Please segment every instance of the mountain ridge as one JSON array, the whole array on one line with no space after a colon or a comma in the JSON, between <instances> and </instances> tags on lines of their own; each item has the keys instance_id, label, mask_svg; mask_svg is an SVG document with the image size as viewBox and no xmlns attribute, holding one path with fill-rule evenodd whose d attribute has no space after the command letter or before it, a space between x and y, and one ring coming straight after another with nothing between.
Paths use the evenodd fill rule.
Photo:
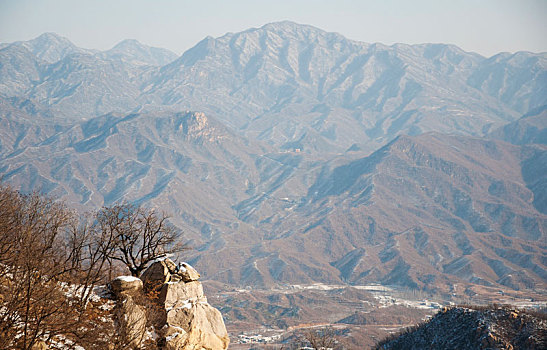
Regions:
<instances>
[{"instance_id":1,"label":"mountain ridge","mask_svg":"<svg viewBox=\"0 0 547 350\"><path fill-rule=\"evenodd\" d=\"M539 349L547 345L545 334L547 323L545 319L545 314L529 312L505 306L492 305L483 307L473 306L444 308L432 318L423 324L406 329L397 336L392 335L376 344L375 349L420 349L426 347L433 349L444 349L448 348L469 349L486 348L509 349Z\"/></svg>"},{"instance_id":2,"label":"mountain ridge","mask_svg":"<svg viewBox=\"0 0 547 350\"><path fill-rule=\"evenodd\" d=\"M503 106L491 98L507 95L507 103L519 89L513 83L510 94L494 92L491 80L512 79L508 74L514 74L507 67L516 65L510 58L531 55L526 53L520 53L490 62L479 55L467 53L455 46L435 44L406 45L396 44L389 46L351 41L338 34L325 32L319 29L290 22L269 24L240 33L229 33L218 38L208 37L175 60L159 69L143 71L130 63L140 64L134 60L116 68L126 76L118 75L116 81L127 86L126 90L136 92L129 96L115 96L125 102L98 108L89 107L103 103L100 92L88 93L90 106L82 113L76 108L69 108L73 116L99 115L115 110L120 111L144 109L160 106L203 111L242 131L249 137L260 137L280 145L286 140L291 142L301 139L303 144L312 144L308 137L321 141L328 148L339 147L338 133L355 133L354 139L361 139L361 146L370 145L369 152L401 133L415 134L434 129L472 134L483 128L489 129L492 123L503 124L526 112L526 104ZM543 86L545 82L545 57L540 61L535 57L541 74L539 78L528 77ZM342 55L338 54L338 62L330 63L324 57L325 50L334 50L344 50ZM295 120L279 122L280 117L288 113L301 116L293 132ZM213 48L222 54L206 65L201 58L213 53ZM532 103L531 107L541 103L542 93L527 97ZM308 42L298 35L298 29L317 38ZM362 79L362 75L372 73L377 85ZM460 100L472 99L464 105L448 95L461 96ZM464 97L461 93L470 87L478 90ZM441 108L433 106L423 107L440 98ZM491 66L502 72L489 78ZM285 75L269 81L274 71ZM64 84L51 76L51 83L57 85ZM75 80L83 85L80 89L89 83L80 79ZM444 92L439 86L455 87ZM265 84L265 89L256 89L257 84ZM326 67L333 80L326 79ZM222 73L235 69L236 75ZM311 72L306 68L311 63L314 68ZM229 111L238 108L237 116ZM475 108L483 104L489 109ZM36 92L29 96L36 100ZM528 69L519 66L510 69ZM468 70L479 69L475 74ZM224 57L232 57L223 63ZM344 150L352 144L344 144ZM452 78L439 80L443 76ZM108 85L117 84L111 80ZM208 72L218 72L211 76Z\"/></svg>"},{"instance_id":3,"label":"mountain ridge","mask_svg":"<svg viewBox=\"0 0 547 350\"><path fill-rule=\"evenodd\" d=\"M540 244L546 233L544 170L546 149L542 141L547 79L547 55L526 53L502 54L487 58L444 44L390 45L360 43L313 27L284 21L204 40L177 58L165 52L156 57L150 48L132 40L120 43L109 51L74 51L49 64L22 44L0 47L0 160L0 175L25 192L40 188L86 209L127 200L171 209L173 222L183 228L194 250L189 258L208 278L239 286L271 286L281 283L389 284L405 288L429 288L445 293L464 293L480 287L538 290L546 280L545 246ZM454 281L466 286L464 290L453 290Z\"/></svg>"}]
</instances>

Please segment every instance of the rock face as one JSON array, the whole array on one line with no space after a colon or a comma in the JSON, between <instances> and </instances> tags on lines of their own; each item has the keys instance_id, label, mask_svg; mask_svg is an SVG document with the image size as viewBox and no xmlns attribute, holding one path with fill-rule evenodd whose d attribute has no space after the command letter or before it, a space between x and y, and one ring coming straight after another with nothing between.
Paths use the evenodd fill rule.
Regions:
<instances>
[{"instance_id":1,"label":"rock face","mask_svg":"<svg viewBox=\"0 0 547 350\"><path fill-rule=\"evenodd\" d=\"M118 325L119 333L124 342L130 348L139 348L143 341L145 336L147 323L147 313L146 306L142 301L143 282L139 278L131 276L119 276L110 282L110 288L117 300L117 304L114 312Z\"/></svg>"},{"instance_id":2,"label":"rock face","mask_svg":"<svg viewBox=\"0 0 547 350\"><path fill-rule=\"evenodd\" d=\"M228 348L229 339L221 313L208 304L201 284L198 280L200 275L193 267L185 263L177 265L169 259L165 258L152 263L142 276L142 281L129 283L122 278L118 278L111 282L111 287L118 300L117 317L119 321L121 335L133 348L137 348L145 340L146 327L152 327L159 336L157 343L161 349L190 349L195 350L202 349L219 350ZM144 286L144 293L141 293L137 285Z\"/></svg>"},{"instance_id":3,"label":"rock face","mask_svg":"<svg viewBox=\"0 0 547 350\"><path fill-rule=\"evenodd\" d=\"M381 341L375 349L459 349L463 350L470 349L545 349L547 345L547 320L544 314L535 314L520 310L513 310L507 307L466 307L444 308L428 322L415 328L403 332L400 336Z\"/></svg>"},{"instance_id":4,"label":"rock face","mask_svg":"<svg viewBox=\"0 0 547 350\"><path fill-rule=\"evenodd\" d=\"M227 349L229 342L228 335L220 312L211 306L205 301L196 301L174 304L173 308L168 310L164 336L166 349Z\"/></svg>"},{"instance_id":5,"label":"rock face","mask_svg":"<svg viewBox=\"0 0 547 350\"><path fill-rule=\"evenodd\" d=\"M115 314L118 324L119 333L121 337L128 346L135 349L139 348L145 339L147 323L147 310L146 305L141 305L139 298L128 294L123 293L121 298L119 299L115 310Z\"/></svg>"},{"instance_id":6,"label":"rock face","mask_svg":"<svg viewBox=\"0 0 547 350\"><path fill-rule=\"evenodd\" d=\"M169 282L189 282L196 281L200 278L200 274L191 266L188 264L183 262L177 265L169 259L160 259L152 264L142 275L142 279L144 282L144 287L145 291L150 291L155 289L159 289L165 284Z\"/></svg>"}]
</instances>

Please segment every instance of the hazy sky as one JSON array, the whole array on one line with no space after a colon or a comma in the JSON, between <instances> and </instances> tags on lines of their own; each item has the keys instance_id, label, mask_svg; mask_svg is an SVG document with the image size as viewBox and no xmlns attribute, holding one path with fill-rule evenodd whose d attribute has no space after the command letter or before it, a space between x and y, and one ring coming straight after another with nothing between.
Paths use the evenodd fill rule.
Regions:
<instances>
[{"instance_id":1,"label":"hazy sky","mask_svg":"<svg viewBox=\"0 0 547 350\"><path fill-rule=\"evenodd\" d=\"M145 44L168 48L180 54L208 35L216 37L229 32L235 32L277 21L288 20L312 25L325 30L337 32L353 40L391 44L398 42L413 44L427 42L456 44L467 51L474 51L487 56L503 51L512 52L522 50L537 52L547 51L547 0L380 0L376 1L356 0L224 0L12 0L0 0L0 43L31 39L44 32L54 32L66 37L79 46L87 48L107 49L124 39L136 39Z\"/></svg>"}]
</instances>

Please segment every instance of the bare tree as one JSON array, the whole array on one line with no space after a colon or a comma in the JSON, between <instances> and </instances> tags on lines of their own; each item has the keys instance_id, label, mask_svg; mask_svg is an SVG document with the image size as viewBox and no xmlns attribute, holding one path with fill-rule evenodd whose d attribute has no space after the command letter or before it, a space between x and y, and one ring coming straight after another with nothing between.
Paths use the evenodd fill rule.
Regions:
<instances>
[{"instance_id":1,"label":"bare tree","mask_svg":"<svg viewBox=\"0 0 547 350\"><path fill-rule=\"evenodd\" d=\"M335 330L331 327L325 327L317 329L309 329L303 333L300 337L302 344L309 344L313 349L320 350L331 350L343 349L342 345L337 339Z\"/></svg>"},{"instance_id":2,"label":"bare tree","mask_svg":"<svg viewBox=\"0 0 547 350\"><path fill-rule=\"evenodd\" d=\"M105 248L112 244L102 241L100 236L86 224L80 225L76 216L62 203L35 193L23 195L7 186L0 186L0 348L32 349L40 341L49 342L58 336L71 340L73 344L86 345L87 348L104 348L116 334L114 324L106 317L108 312L100 307L102 303L90 300L94 286L104 282L105 267L108 260Z\"/></svg>"},{"instance_id":3,"label":"bare tree","mask_svg":"<svg viewBox=\"0 0 547 350\"><path fill-rule=\"evenodd\" d=\"M154 210L131 204L124 203L109 207L103 207L96 215L97 223L102 233L102 240L106 242L114 242L114 246L109 252L109 258L121 262L127 266L133 276L139 277L143 271L151 261L166 254L180 252L188 248L179 241L181 233L168 221L168 216L164 214L158 215Z\"/></svg>"},{"instance_id":4,"label":"bare tree","mask_svg":"<svg viewBox=\"0 0 547 350\"><path fill-rule=\"evenodd\" d=\"M62 230L70 218L70 214L63 205L35 194L23 196L8 188L2 188L2 211L0 220L2 249L2 282L0 286L2 305L0 317L1 331L0 339L17 333L16 343L12 344L24 349L30 348L38 339L60 326L61 321L59 311L67 307L66 302L57 286L62 275L67 272L62 249L55 249L59 244Z\"/></svg>"}]
</instances>

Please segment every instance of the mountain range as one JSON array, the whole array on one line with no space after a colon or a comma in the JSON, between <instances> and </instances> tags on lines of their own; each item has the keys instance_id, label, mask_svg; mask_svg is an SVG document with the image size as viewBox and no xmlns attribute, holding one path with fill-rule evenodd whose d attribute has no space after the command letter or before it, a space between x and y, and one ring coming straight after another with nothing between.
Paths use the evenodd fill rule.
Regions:
<instances>
[{"instance_id":1,"label":"mountain range","mask_svg":"<svg viewBox=\"0 0 547 350\"><path fill-rule=\"evenodd\" d=\"M456 284L520 290L544 290L547 279L547 53L501 53L488 58L445 44L389 45L361 43L309 26L283 21L216 38L208 37L180 56L127 39L106 52L79 48L51 32L26 42L0 44L0 176L23 191L39 190L64 199L85 211L126 200L153 206L170 213L194 250L186 257L209 279L239 286L269 287L278 284L312 283L385 284L463 294Z\"/></svg>"}]
</instances>

